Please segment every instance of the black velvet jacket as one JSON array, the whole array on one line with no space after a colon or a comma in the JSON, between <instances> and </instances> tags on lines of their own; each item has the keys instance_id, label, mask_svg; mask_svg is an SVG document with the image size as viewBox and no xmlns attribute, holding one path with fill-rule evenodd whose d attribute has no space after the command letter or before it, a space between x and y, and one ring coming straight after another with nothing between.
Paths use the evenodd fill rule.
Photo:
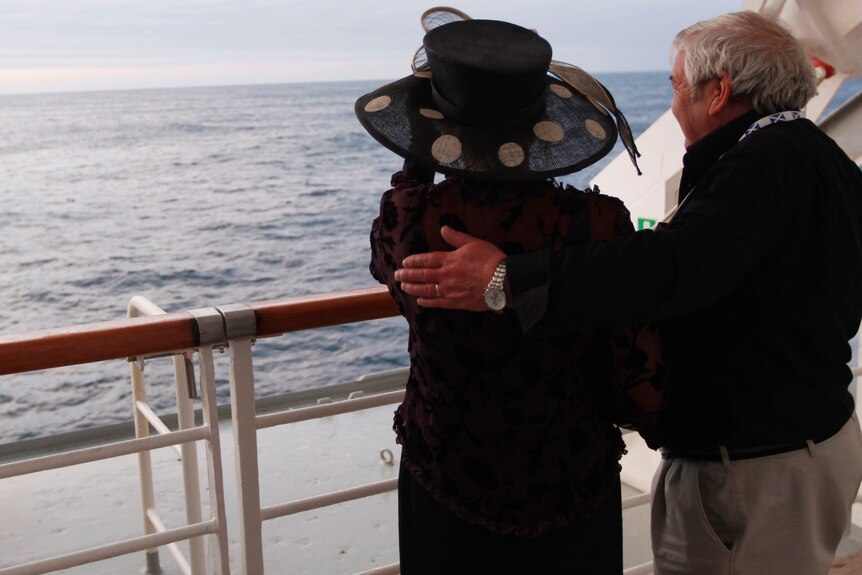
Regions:
<instances>
[{"instance_id":1,"label":"black velvet jacket","mask_svg":"<svg viewBox=\"0 0 862 575\"><path fill-rule=\"evenodd\" d=\"M416 183L398 172L393 178L393 188L385 193L371 233L372 259L370 269L375 278L386 284L409 325L410 373L404 401L395 414L395 426L406 467L423 487L463 519L494 531L531 537L566 524L571 518L590 514L614 488L623 446L619 430L611 423L613 398L607 394L619 381L648 378L660 368L656 332L651 328L581 331L550 338L535 338L523 334L514 311L477 313L421 308L413 297L403 293L393 276L405 256L423 251L452 249L440 238L439 229L445 224L491 241L510 254L543 248L560 249L566 245L607 240L634 232L627 211L619 200L591 192L587 193L547 181L505 184L477 183L451 177L437 184Z\"/></svg>"},{"instance_id":2,"label":"black velvet jacket","mask_svg":"<svg viewBox=\"0 0 862 575\"><path fill-rule=\"evenodd\" d=\"M558 253L538 252L509 258L509 280L522 328L530 335L549 335L596 326L661 320L665 351L671 372L670 400L652 440L652 444L678 448L749 447L822 439L839 430L854 408L847 387L852 378L847 364L852 355L847 341L857 332L862 314L862 176L859 169L838 146L811 122L804 119L770 125L739 141L746 128L760 116L752 113L733 121L691 146L685 155L681 191L684 202L670 224L600 245L571 247Z\"/></svg>"}]
</instances>

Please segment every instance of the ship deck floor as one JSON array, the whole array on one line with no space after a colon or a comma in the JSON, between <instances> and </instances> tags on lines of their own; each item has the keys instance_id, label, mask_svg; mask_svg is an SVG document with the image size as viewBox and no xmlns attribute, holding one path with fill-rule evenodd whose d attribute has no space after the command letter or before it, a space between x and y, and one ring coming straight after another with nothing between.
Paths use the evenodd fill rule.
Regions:
<instances>
[{"instance_id":1,"label":"ship deck floor","mask_svg":"<svg viewBox=\"0 0 862 575\"><path fill-rule=\"evenodd\" d=\"M136 455L0 480L0 508L9 520L0 522L0 568L141 535L142 525ZM379 453L387 448L397 457L399 452L391 431L391 406L259 431L258 448L261 473L261 501L264 506L397 476L397 467L382 460ZM267 521L262 528L266 572L292 575L351 574L397 562L397 500L394 491L351 503ZM168 528L185 524L182 481L177 454L169 448L152 451L158 510ZM232 573L241 573L232 434L227 421L220 426L225 475L226 505ZM624 565L629 567L650 561L648 505L624 510ZM854 510L855 524L843 542L830 575L862 575L862 504ZM141 552L62 571L65 575L110 575L141 572L146 560ZM650 466L634 459L629 466L623 459L624 498L638 493L648 475L634 476L630 469ZM180 575L169 553L163 549L160 555L164 575ZM200 470L205 470L204 449L199 448ZM208 497L204 489L204 517L208 516ZM626 438L634 449L636 438Z\"/></svg>"}]
</instances>

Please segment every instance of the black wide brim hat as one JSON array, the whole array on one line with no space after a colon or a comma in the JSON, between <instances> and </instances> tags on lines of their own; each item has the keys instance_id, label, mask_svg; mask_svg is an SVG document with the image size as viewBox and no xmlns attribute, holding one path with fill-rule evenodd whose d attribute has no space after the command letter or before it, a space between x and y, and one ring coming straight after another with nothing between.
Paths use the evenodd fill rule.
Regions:
<instances>
[{"instance_id":1,"label":"black wide brim hat","mask_svg":"<svg viewBox=\"0 0 862 575\"><path fill-rule=\"evenodd\" d=\"M617 138L617 127L610 113L568 82L550 75L551 46L535 32L509 23L489 20L466 20L446 24L430 31L423 41L428 63L427 70L383 86L357 99L355 110L360 123L379 142L403 158L440 173L478 180L515 181L542 179L573 173L595 163L610 152ZM583 73L579 68L562 64Z\"/></svg>"}]
</instances>

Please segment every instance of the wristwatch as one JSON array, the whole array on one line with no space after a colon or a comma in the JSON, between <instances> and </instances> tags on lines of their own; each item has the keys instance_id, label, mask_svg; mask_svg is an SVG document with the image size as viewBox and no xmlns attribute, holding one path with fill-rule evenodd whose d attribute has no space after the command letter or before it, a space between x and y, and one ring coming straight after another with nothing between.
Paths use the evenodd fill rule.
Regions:
<instances>
[{"instance_id":1,"label":"wristwatch","mask_svg":"<svg viewBox=\"0 0 862 575\"><path fill-rule=\"evenodd\" d=\"M501 313L505 307L506 303L506 295L504 289L504 282L506 274L506 262L505 259L498 264L490 281L483 293L484 302L488 308L496 313Z\"/></svg>"}]
</instances>

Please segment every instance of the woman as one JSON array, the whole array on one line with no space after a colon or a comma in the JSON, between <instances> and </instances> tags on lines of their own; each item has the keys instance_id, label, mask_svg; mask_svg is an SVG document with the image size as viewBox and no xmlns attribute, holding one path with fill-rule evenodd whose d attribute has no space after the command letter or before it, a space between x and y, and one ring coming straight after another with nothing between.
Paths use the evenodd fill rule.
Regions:
<instances>
[{"instance_id":1,"label":"woman","mask_svg":"<svg viewBox=\"0 0 862 575\"><path fill-rule=\"evenodd\" d=\"M393 276L402 259L411 253L448 249L439 232L443 224L493 242L508 254L587 241L603 241L632 231L628 213L619 200L555 183L552 176L575 172L606 155L615 142L616 128L608 111L592 103L572 85L548 75L552 49L538 34L506 22L469 20L440 25L425 36L423 48L429 64L418 73L378 89L357 100L356 112L364 127L379 141L405 159L405 169L395 174L372 229L372 275L387 286L409 324L410 374L404 401L396 411L394 427L403 450L399 486L399 530L402 573L570 573L609 574L622 572L619 460L625 446L613 421L622 408L618 398L621 382L650 382L657 369L657 342L653 330L625 330L545 340L524 337L511 311L479 314L424 309L400 289ZM432 182L435 171L448 176L438 184Z\"/></svg>"}]
</instances>

